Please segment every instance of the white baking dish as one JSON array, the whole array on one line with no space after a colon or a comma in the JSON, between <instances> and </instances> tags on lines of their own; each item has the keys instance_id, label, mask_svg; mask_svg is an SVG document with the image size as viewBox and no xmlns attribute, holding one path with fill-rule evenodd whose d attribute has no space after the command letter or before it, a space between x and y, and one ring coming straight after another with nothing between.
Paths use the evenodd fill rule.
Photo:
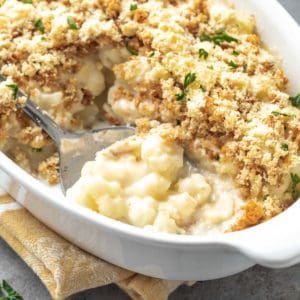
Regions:
<instances>
[{"instance_id":1,"label":"white baking dish","mask_svg":"<svg viewBox=\"0 0 300 300\"><path fill-rule=\"evenodd\" d=\"M226 234L213 237L181 236L152 233L107 218L79 206L66 202L62 195L56 190L46 186L25 172L0 152L0 185L40 220L70 241L87 251L112 263L137 272L159 278L179 280L205 280L223 277L239 272L257 263L268 267L286 267L300 262L300 200L282 214L263 224L240 232ZM285 69L291 82L291 94L300 91L300 83L299 79L300 71L300 32L297 24L275 0L233 0L237 7L254 14L257 19L259 31L268 46L275 49L282 56Z\"/></svg>"}]
</instances>

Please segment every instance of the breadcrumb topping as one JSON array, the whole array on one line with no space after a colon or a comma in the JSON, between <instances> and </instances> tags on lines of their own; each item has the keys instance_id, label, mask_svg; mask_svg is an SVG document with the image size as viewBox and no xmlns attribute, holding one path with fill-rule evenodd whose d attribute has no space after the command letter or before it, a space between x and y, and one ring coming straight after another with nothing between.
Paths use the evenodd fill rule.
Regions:
<instances>
[{"instance_id":1,"label":"breadcrumb topping","mask_svg":"<svg viewBox=\"0 0 300 300\"><path fill-rule=\"evenodd\" d=\"M287 92L288 82L277 57L267 50L256 31L255 18L238 11L222 1L190 0L186 1L168 0L129 1L125 0L92 0L34 1L30 3L14 0L4 1L0 7L0 73L7 77L7 81L0 84L0 147L28 168L32 150L46 149L51 143L47 135L18 110L17 103L24 103L25 99L15 99L14 87L22 89L63 128L72 131L93 127L100 118L105 88L109 88L108 98L103 107L105 118L113 124L135 123L141 132L147 132L161 123L168 123L173 126L165 137L175 140L184 148L187 155L198 162L201 168L215 172L216 176L231 177L245 202L244 214L233 229L242 229L266 220L282 211L297 199L300 187L294 176L300 176L299 148L300 144L300 101L292 101ZM51 183L57 183L58 158L51 150L37 169Z\"/></svg>"}]
</instances>

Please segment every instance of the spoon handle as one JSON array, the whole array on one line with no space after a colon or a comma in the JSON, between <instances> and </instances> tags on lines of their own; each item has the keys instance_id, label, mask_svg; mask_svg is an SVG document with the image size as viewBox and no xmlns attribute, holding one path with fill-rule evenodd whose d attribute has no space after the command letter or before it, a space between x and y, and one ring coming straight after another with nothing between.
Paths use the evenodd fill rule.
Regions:
<instances>
[{"instance_id":1,"label":"spoon handle","mask_svg":"<svg viewBox=\"0 0 300 300\"><path fill-rule=\"evenodd\" d=\"M47 113L43 111L35 105L33 101L28 98L25 105L20 108L39 126L50 136L57 146L61 145L60 144L61 139L65 134L65 132L51 119ZM22 91L18 93L22 94Z\"/></svg>"}]
</instances>

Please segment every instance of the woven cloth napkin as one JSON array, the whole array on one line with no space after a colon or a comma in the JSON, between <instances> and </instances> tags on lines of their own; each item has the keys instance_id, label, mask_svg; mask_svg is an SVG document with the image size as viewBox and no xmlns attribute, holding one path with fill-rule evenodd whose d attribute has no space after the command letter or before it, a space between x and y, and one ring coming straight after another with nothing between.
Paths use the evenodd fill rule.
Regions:
<instances>
[{"instance_id":1,"label":"woven cloth napkin","mask_svg":"<svg viewBox=\"0 0 300 300\"><path fill-rule=\"evenodd\" d=\"M65 240L36 219L24 208L14 201L10 196L3 194L0 189L0 235L10 246L27 264L38 276L45 285L53 299L64 299L71 295L84 290L114 283L124 290L132 299L151 300L162 300L167 299L170 293L183 283L178 281L170 281L155 279L131 272L108 263L92 255L87 253L75 246Z\"/></svg>"}]
</instances>

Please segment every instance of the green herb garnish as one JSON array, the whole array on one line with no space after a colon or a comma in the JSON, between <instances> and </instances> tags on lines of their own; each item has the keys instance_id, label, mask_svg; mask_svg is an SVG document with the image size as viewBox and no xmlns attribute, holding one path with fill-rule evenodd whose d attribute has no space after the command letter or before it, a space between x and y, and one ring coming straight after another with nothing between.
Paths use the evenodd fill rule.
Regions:
<instances>
[{"instance_id":1,"label":"green herb garnish","mask_svg":"<svg viewBox=\"0 0 300 300\"><path fill-rule=\"evenodd\" d=\"M149 55L149 57L153 57L155 54L154 50L153 53L152 51Z\"/></svg>"},{"instance_id":2,"label":"green herb garnish","mask_svg":"<svg viewBox=\"0 0 300 300\"><path fill-rule=\"evenodd\" d=\"M224 32L210 36L206 34L201 35L200 37L200 41L210 41L214 43L216 45L220 46L225 42L231 43L232 42L239 42L239 40L231 36Z\"/></svg>"},{"instance_id":3,"label":"green herb garnish","mask_svg":"<svg viewBox=\"0 0 300 300\"><path fill-rule=\"evenodd\" d=\"M232 53L232 55L237 56L240 54L238 51L234 50Z\"/></svg>"},{"instance_id":4,"label":"green herb garnish","mask_svg":"<svg viewBox=\"0 0 300 300\"><path fill-rule=\"evenodd\" d=\"M176 97L177 101L183 101L186 97L186 93L184 92L180 92L182 93L176 94Z\"/></svg>"},{"instance_id":5,"label":"green herb garnish","mask_svg":"<svg viewBox=\"0 0 300 300\"><path fill-rule=\"evenodd\" d=\"M70 28L70 29L74 30L78 30L79 29L75 22L74 18L72 16L68 16L67 19L68 24Z\"/></svg>"},{"instance_id":6,"label":"green herb garnish","mask_svg":"<svg viewBox=\"0 0 300 300\"><path fill-rule=\"evenodd\" d=\"M281 149L285 151L288 151L289 149L289 145L284 143L284 144L281 145Z\"/></svg>"},{"instance_id":7,"label":"green herb garnish","mask_svg":"<svg viewBox=\"0 0 300 300\"><path fill-rule=\"evenodd\" d=\"M228 64L232 70L234 70L238 68L239 67L236 63L231 60Z\"/></svg>"},{"instance_id":8,"label":"green herb garnish","mask_svg":"<svg viewBox=\"0 0 300 300\"><path fill-rule=\"evenodd\" d=\"M204 94L206 92L206 88L202 85L201 84L199 88Z\"/></svg>"},{"instance_id":9,"label":"green herb garnish","mask_svg":"<svg viewBox=\"0 0 300 300\"><path fill-rule=\"evenodd\" d=\"M19 88L18 85L14 84L7 84L6 86L12 90L12 94L14 99L18 98L17 97L18 92Z\"/></svg>"},{"instance_id":10,"label":"green herb garnish","mask_svg":"<svg viewBox=\"0 0 300 300\"><path fill-rule=\"evenodd\" d=\"M300 108L300 92L299 94L293 97L290 97L289 99L294 107Z\"/></svg>"},{"instance_id":11,"label":"green herb garnish","mask_svg":"<svg viewBox=\"0 0 300 300\"><path fill-rule=\"evenodd\" d=\"M36 29L38 29L43 35L45 32L45 28L43 24L42 19L39 19L35 21L34 25Z\"/></svg>"},{"instance_id":12,"label":"green herb garnish","mask_svg":"<svg viewBox=\"0 0 300 300\"><path fill-rule=\"evenodd\" d=\"M34 2L31 0L19 0L20 2L28 4L32 4Z\"/></svg>"},{"instance_id":13,"label":"green herb garnish","mask_svg":"<svg viewBox=\"0 0 300 300\"><path fill-rule=\"evenodd\" d=\"M207 69L214 70L213 66L211 65L206 67L209 68Z\"/></svg>"},{"instance_id":14,"label":"green herb garnish","mask_svg":"<svg viewBox=\"0 0 300 300\"><path fill-rule=\"evenodd\" d=\"M194 73L188 73L185 77L183 86L184 86L185 89L196 80L196 74Z\"/></svg>"},{"instance_id":15,"label":"green herb garnish","mask_svg":"<svg viewBox=\"0 0 300 300\"><path fill-rule=\"evenodd\" d=\"M137 4L131 4L130 7L130 11L134 11L137 10L138 6Z\"/></svg>"},{"instance_id":16,"label":"green herb garnish","mask_svg":"<svg viewBox=\"0 0 300 300\"><path fill-rule=\"evenodd\" d=\"M32 148L32 151L35 152L39 153L42 152L42 148ZM0 300L1 300L1 299L0 298Z\"/></svg>"},{"instance_id":17,"label":"green herb garnish","mask_svg":"<svg viewBox=\"0 0 300 300\"><path fill-rule=\"evenodd\" d=\"M199 58L201 59L202 58L207 59L209 54L208 53L205 49L201 48L200 50L199 48Z\"/></svg>"},{"instance_id":18,"label":"green herb garnish","mask_svg":"<svg viewBox=\"0 0 300 300\"><path fill-rule=\"evenodd\" d=\"M126 42L125 47L126 45L126 49L129 50L127 51L133 55L138 56L138 51L134 49L131 47L130 46L128 42Z\"/></svg>"},{"instance_id":19,"label":"green herb garnish","mask_svg":"<svg viewBox=\"0 0 300 300\"><path fill-rule=\"evenodd\" d=\"M191 84L196 80L196 74L194 73L188 73L185 77L183 85L184 89L181 93L177 94L176 95L177 101L181 101L185 100L185 99L187 95L187 87Z\"/></svg>"},{"instance_id":20,"label":"green herb garnish","mask_svg":"<svg viewBox=\"0 0 300 300\"><path fill-rule=\"evenodd\" d=\"M199 38L201 42L206 41L211 41L211 37L208 35L204 33L205 34L202 34Z\"/></svg>"},{"instance_id":21,"label":"green herb garnish","mask_svg":"<svg viewBox=\"0 0 300 300\"><path fill-rule=\"evenodd\" d=\"M292 195L294 200L295 200L300 196L300 192L298 190L297 192L297 187L300 183L300 177L296 174L291 174L292 186Z\"/></svg>"},{"instance_id":22,"label":"green herb garnish","mask_svg":"<svg viewBox=\"0 0 300 300\"><path fill-rule=\"evenodd\" d=\"M1 285L0 286L0 299L3 300L23 300L23 297L16 291L4 280L3 280Z\"/></svg>"},{"instance_id":23,"label":"green herb garnish","mask_svg":"<svg viewBox=\"0 0 300 300\"><path fill-rule=\"evenodd\" d=\"M282 116L287 117L294 118L297 116L290 114L288 114L276 111L272 111L271 114L275 116Z\"/></svg>"},{"instance_id":24,"label":"green herb garnish","mask_svg":"<svg viewBox=\"0 0 300 300\"><path fill-rule=\"evenodd\" d=\"M215 44L220 46L222 43L227 42L229 43L234 42L236 43L239 42L238 39L235 38L231 36L224 32L221 33L216 35L215 34L212 38L212 40Z\"/></svg>"}]
</instances>

